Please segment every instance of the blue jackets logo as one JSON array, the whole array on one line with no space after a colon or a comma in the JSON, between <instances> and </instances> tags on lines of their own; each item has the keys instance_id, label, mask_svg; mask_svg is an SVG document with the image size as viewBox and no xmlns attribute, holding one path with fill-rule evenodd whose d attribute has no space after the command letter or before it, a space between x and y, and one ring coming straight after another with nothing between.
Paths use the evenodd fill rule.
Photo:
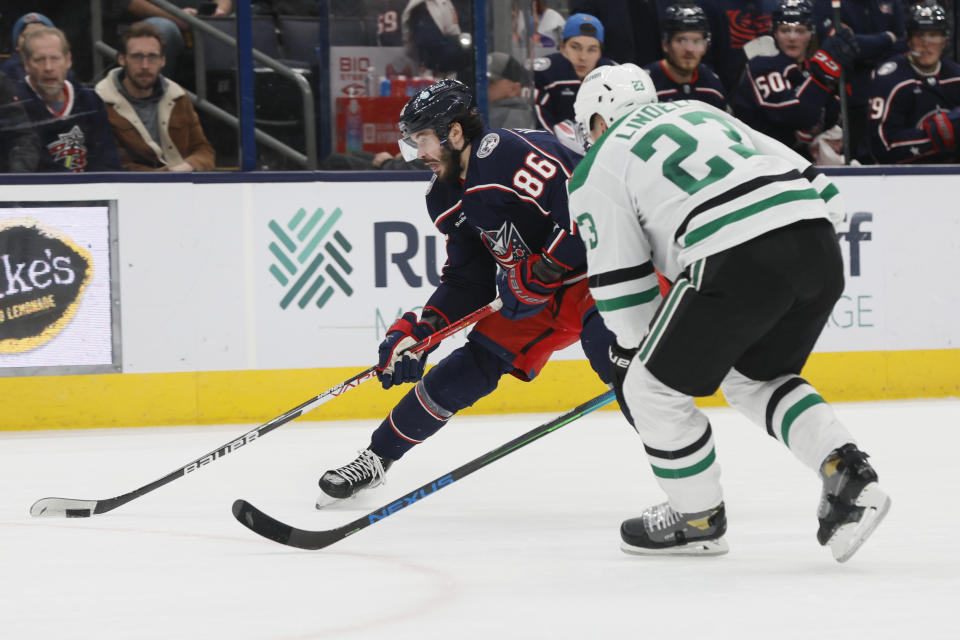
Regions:
<instances>
[{"instance_id":1,"label":"blue jackets logo","mask_svg":"<svg viewBox=\"0 0 960 640\"><path fill-rule=\"evenodd\" d=\"M312 303L321 309L337 290L350 297L354 291L347 279L354 269L346 257L352 250L352 244L335 227L343 212L339 207L328 214L321 208L316 209L312 215L308 215L306 209L300 208L284 226L272 219L268 225L274 237L268 247L275 260L268 270L284 289L284 294L279 302L281 308L286 309L293 301L302 310Z\"/></svg>"}]
</instances>

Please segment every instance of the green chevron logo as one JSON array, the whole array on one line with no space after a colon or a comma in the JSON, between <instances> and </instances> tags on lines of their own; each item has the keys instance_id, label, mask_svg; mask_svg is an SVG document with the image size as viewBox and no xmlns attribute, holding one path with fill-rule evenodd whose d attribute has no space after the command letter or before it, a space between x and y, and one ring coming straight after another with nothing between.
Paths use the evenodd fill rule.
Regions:
<instances>
[{"instance_id":1,"label":"green chevron logo","mask_svg":"<svg viewBox=\"0 0 960 640\"><path fill-rule=\"evenodd\" d=\"M354 269L344 256L350 253L352 246L348 240L334 228L343 211L338 207L328 215L319 207L310 217L303 207L283 226L275 220L270 220L269 227L276 239L269 244L269 249L277 261L269 266L270 272L285 290L279 306L285 310L294 300L302 310L316 297L315 306L321 309L335 292L335 286L348 297L354 293L346 278ZM324 239L332 232L330 239Z\"/></svg>"}]
</instances>

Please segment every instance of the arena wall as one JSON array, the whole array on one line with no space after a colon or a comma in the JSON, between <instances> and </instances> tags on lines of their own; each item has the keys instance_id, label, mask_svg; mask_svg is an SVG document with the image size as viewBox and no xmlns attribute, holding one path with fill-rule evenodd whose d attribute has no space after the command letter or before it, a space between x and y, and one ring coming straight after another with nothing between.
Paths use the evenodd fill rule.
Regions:
<instances>
[{"instance_id":1,"label":"arena wall","mask_svg":"<svg viewBox=\"0 0 960 640\"><path fill-rule=\"evenodd\" d=\"M426 300L445 259L444 242L426 217L422 198L428 182L422 174L391 174L386 181L370 182L370 174L295 174L144 176L126 174L76 177L4 176L0 185L0 234L19 227L32 227L85 255L92 269L76 300L58 321L44 326L49 298L43 255L37 254L34 287L12 257L1 263L0 320L0 387L4 401L0 429L21 429L255 422L266 421L373 364L383 331L398 314ZM960 317L960 208L953 203L960 174L952 169L917 171L872 168L834 172L849 215L838 231L846 262L847 287L804 373L832 402L960 395L960 348L955 318ZM507 379L500 390L471 409L471 413L562 411L604 390L576 346L564 352L530 385ZM320 408L309 419L380 418L404 391L384 392L373 381ZM11 334L29 320L38 323L27 337ZM463 340L461 335L432 356L433 362ZM723 403L717 396L703 404Z\"/></svg>"}]
</instances>

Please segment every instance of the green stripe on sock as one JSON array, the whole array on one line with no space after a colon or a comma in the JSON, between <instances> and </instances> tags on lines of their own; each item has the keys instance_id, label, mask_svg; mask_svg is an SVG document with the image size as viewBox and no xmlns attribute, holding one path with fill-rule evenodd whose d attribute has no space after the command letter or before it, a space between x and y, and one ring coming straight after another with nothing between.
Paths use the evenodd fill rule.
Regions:
<instances>
[{"instance_id":1,"label":"green stripe on sock","mask_svg":"<svg viewBox=\"0 0 960 640\"><path fill-rule=\"evenodd\" d=\"M788 435L794 421L805 411L811 407L826 402L823 398L815 393L806 396L788 409L785 413L783 420L781 433L784 444L789 447Z\"/></svg>"},{"instance_id":2,"label":"green stripe on sock","mask_svg":"<svg viewBox=\"0 0 960 640\"><path fill-rule=\"evenodd\" d=\"M667 469L651 465L654 472L657 477L672 479L679 479L686 478L701 473L712 465L716 457L715 448L712 448L708 455L700 462L691 466L678 469Z\"/></svg>"}]
</instances>

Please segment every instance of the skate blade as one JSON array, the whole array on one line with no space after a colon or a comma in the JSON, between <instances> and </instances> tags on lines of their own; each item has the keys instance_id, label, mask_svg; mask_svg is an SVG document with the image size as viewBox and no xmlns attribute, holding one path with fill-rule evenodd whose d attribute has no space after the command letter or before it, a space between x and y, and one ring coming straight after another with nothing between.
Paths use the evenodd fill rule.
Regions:
<instances>
[{"instance_id":1,"label":"skate blade","mask_svg":"<svg viewBox=\"0 0 960 640\"><path fill-rule=\"evenodd\" d=\"M322 492L317 499L314 507L318 510L322 510L330 506L347 504L356 498L356 494L346 498L339 498L328 495Z\"/></svg>"},{"instance_id":2,"label":"skate blade","mask_svg":"<svg viewBox=\"0 0 960 640\"><path fill-rule=\"evenodd\" d=\"M679 556L714 556L729 553L729 547L725 539L722 537L717 539L690 543L681 546L662 548L650 548L634 546L626 542L621 542L620 549L626 553L633 555L656 556L670 555Z\"/></svg>"},{"instance_id":3,"label":"skate blade","mask_svg":"<svg viewBox=\"0 0 960 640\"><path fill-rule=\"evenodd\" d=\"M891 505L891 499L879 488L878 483L874 482L867 485L856 499L856 506L865 508L859 522L842 525L827 542L836 561L842 563L850 559L873 532L887 514Z\"/></svg>"}]
</instances>

